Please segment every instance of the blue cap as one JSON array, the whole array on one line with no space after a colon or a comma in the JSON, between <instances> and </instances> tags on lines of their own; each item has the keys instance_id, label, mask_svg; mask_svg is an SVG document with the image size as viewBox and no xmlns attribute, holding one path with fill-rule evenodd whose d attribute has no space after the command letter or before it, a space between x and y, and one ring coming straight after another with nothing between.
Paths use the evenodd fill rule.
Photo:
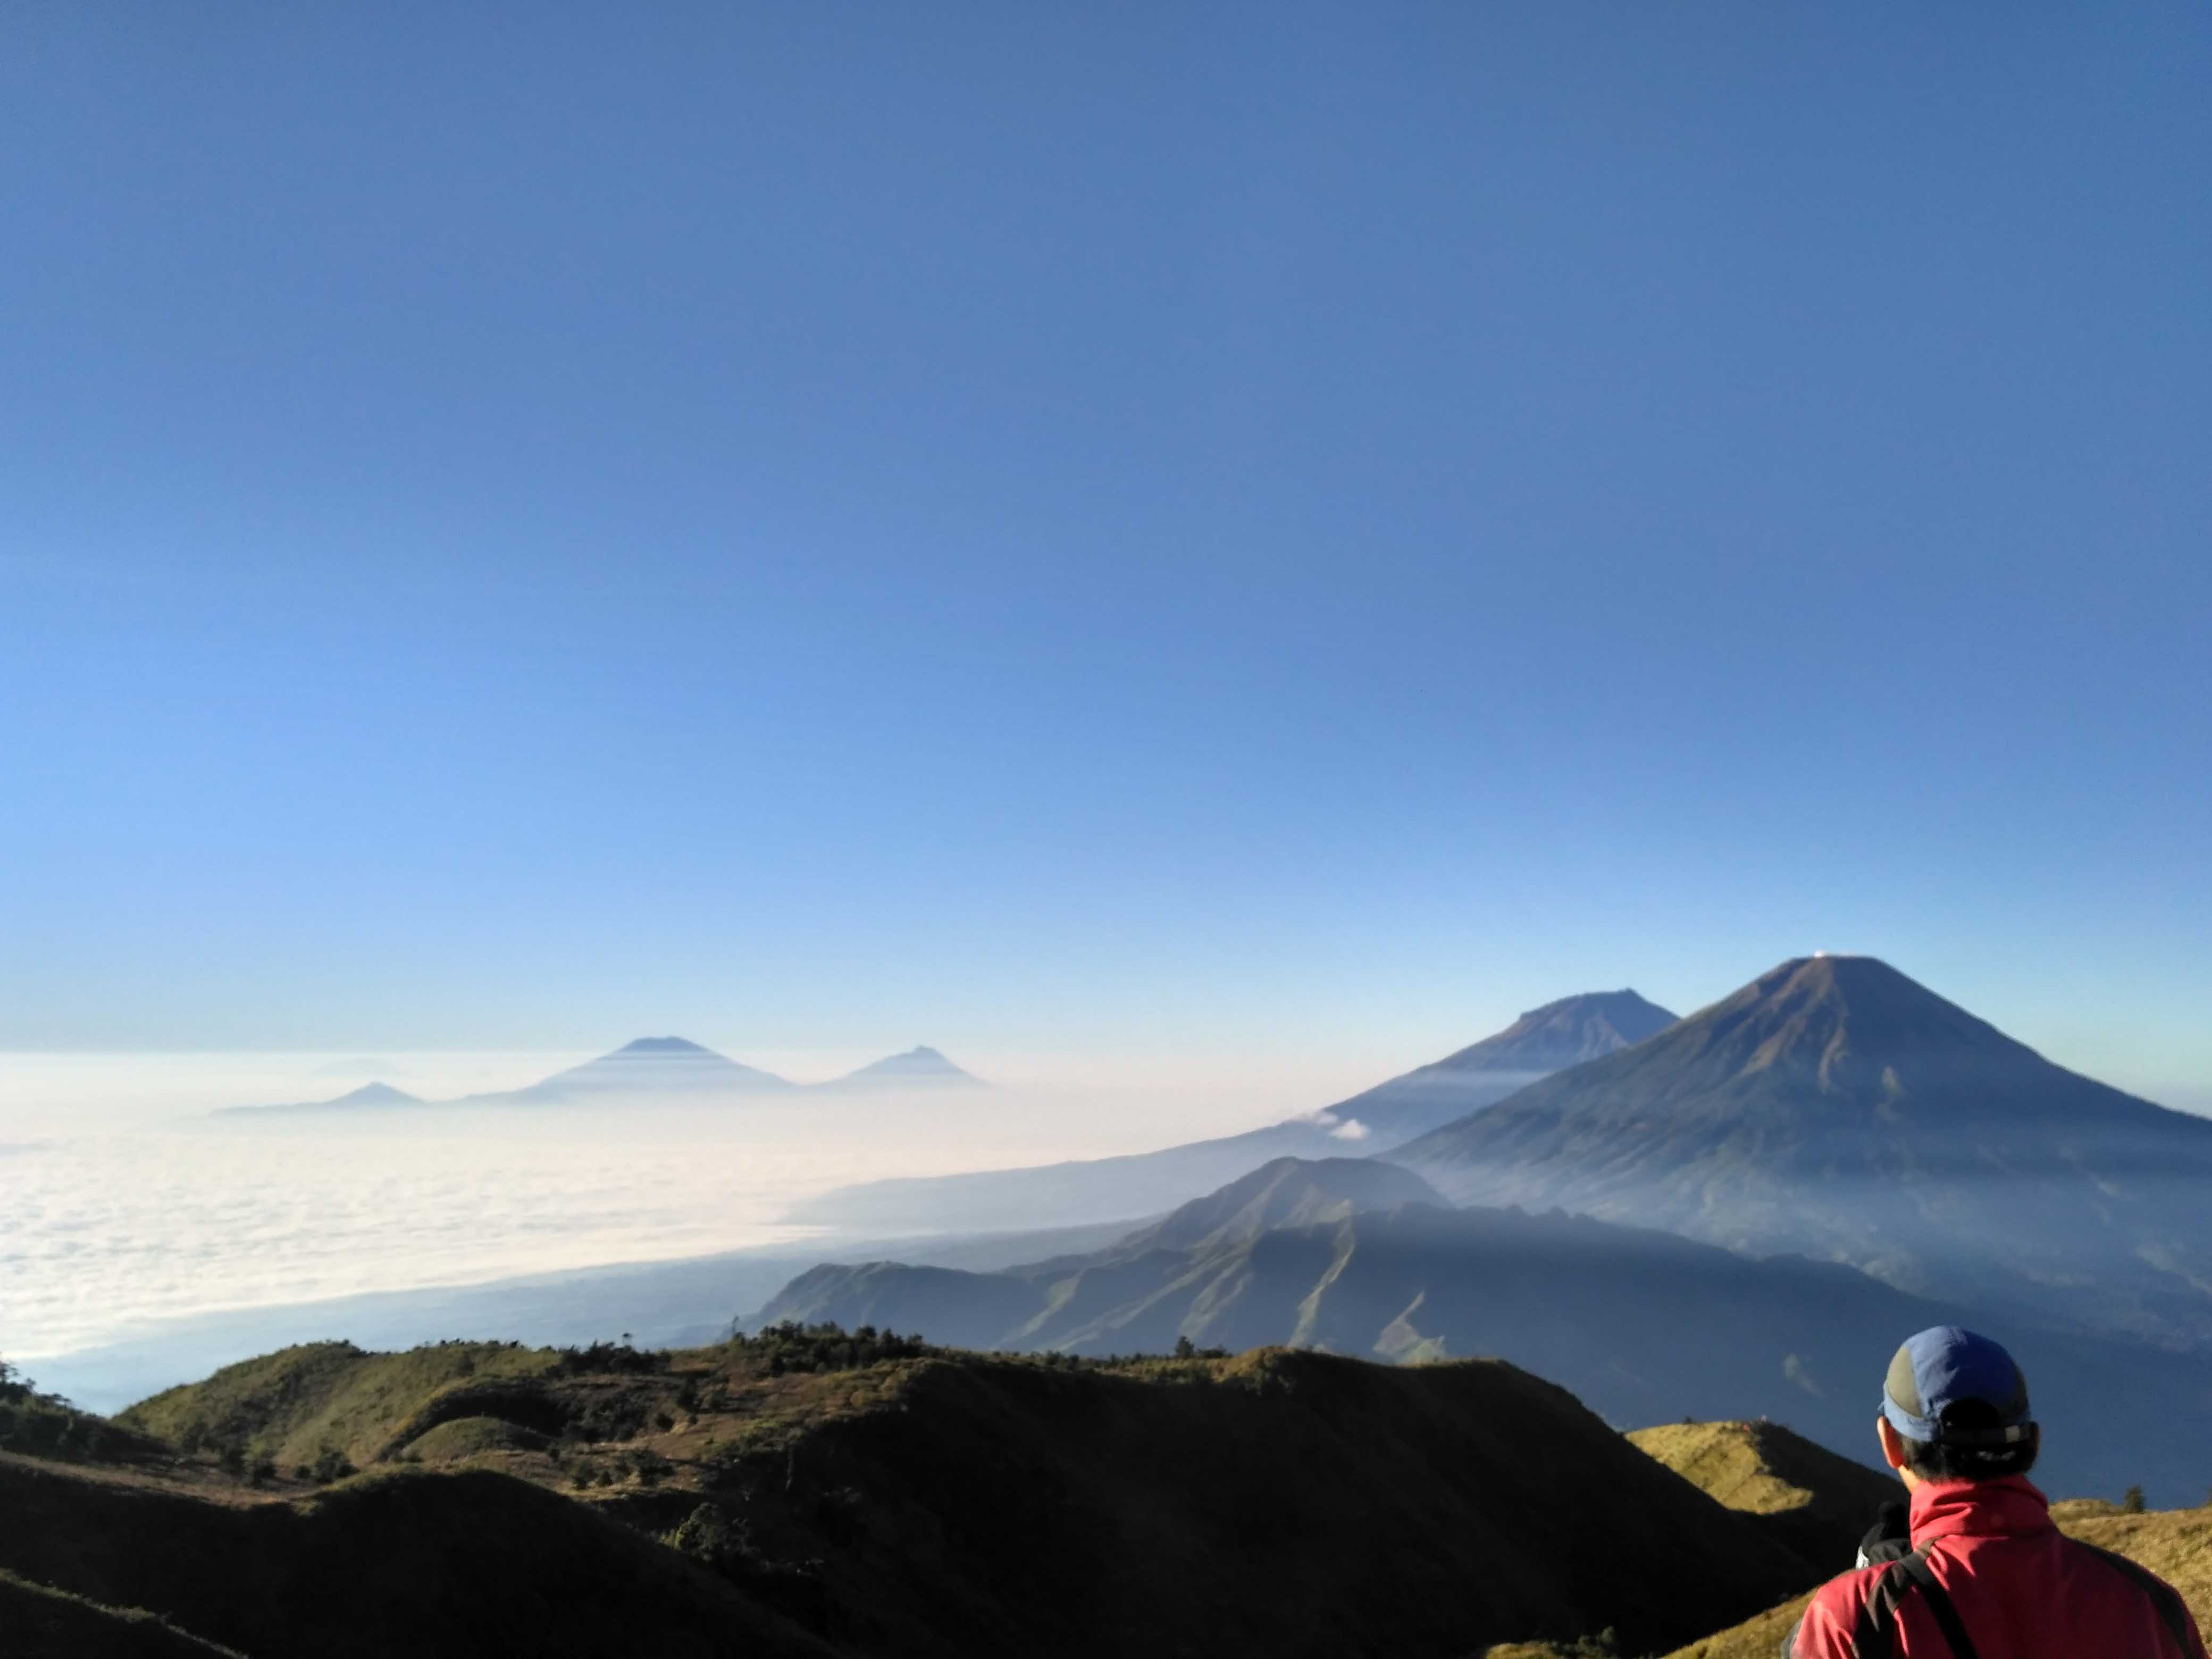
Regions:
<instances>
[{"instance_id":1,"label":"blue cap","mask_svg":"<svg viewBox=\"0 0 2212 1659\"><path fill-rule=\"evenodd\" d=\"M2033 1431L2026 1378L2008 1352L1995 1340L1954 1325L1926 1328L1908 1340L1894 1355L1886 1379L1881 1412L1899 1434L1915 1442L1975 1446L2000 1446L2026 1440ZM1972 1427L1944 1425L1943 1419L1949 1407L1966 1401L1979 1402L1995 1414Z\"/></svg>"}]
</instances>

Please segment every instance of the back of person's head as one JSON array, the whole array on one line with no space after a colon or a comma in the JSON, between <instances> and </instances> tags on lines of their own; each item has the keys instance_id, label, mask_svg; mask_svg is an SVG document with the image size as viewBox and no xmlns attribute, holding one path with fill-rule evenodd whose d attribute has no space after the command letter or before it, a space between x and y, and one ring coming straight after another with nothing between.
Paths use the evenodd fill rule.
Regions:
<instances>
[{"instance_id":1,"label":"back of person's head","mask_svg":"<svg viewBox=\"0 0 2212 1659\"><path fill-rule=\"evenodd\" d=\"M1915 1334L1897 1351L1886 1377L1881 1410L1901 1441L1906 1468L1925 1480L1986 1480L2025 1474L2033 1467L2039 1448L2039 1427L2032 1419L2025 1376L2005 1348L1991 1340L1959 1327L1936 1327Z\"/></svg>"}]
</instances>

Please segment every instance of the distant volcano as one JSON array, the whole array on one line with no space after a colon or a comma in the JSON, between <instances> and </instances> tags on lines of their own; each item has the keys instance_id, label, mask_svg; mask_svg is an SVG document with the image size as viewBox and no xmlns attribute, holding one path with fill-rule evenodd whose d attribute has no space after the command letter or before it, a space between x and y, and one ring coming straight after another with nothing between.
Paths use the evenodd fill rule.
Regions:
<instances>
[{"instance_id":1,"label":"distant volcano","mask_svg":"<svg viewBox=\"0 0 2212 1659\"><path fill-rule=\"evenodd\" d=\"M783 1078L742 1064L680 1036L641 1037L607 1054L515 1091L468 1097L471 1103L549 1104L594 1103L623 1097L663 1098L786 1091L797 1087Z\"/></svg>"},{"instance_id":2,"label":"distant volcano","mask_svg":"<svg viewBox=\"0 0 2212 1659\"><path fill-rule=\"evenodd\" d=\"M424 1105L421 1098L377 1080L333 1099L319 1102L221 1109L215 1115L234 1115L251 1114L321 1112Z\"/></svg>"},{"instance_id":3,"label":"distant volcano","mask_svg":"<svg viewBox=\"0 0 2212 1659\"><path fill-rule=\"evenodd\" d=\"M2045 1318L2212 1343L2212 1253L2203 1219L2212 1194L2212 1121L2168 1111L2058 1066L1873 957L1818 957L1786 962L1731 996L1634 1047L1555 1074L1492 1108L1421 1136L1386 1156L1416 1170L1458 1201L1568 1209L1656 1227L1761 1254L1788 1249L1855 1264L1910 1291L2003 1304Z\"/></svg>"},{"instance_id":4,"label":"distant volcano","mask_svg":"<svg viewBox=\"0 0 2212 1659\"><path fill-rule=\"evenodd\" d=\"M1505 1030L1328 1108L1325 1117L1340 1125L1356 1124L1362 1132L1354 1137L1370 1152L1381 1150L1505 1097L1538 1078L1640 1043L1675 1022L1676 1016L1630 990L1571 994L1522 1014Z\"/></svg>"},{"instance_id":5,"label":"distant volcano","mask_svg":"<svg viewBox=\"0 0 2212 1659\"><path fill-rule=\"evenodd\" d=\"M957 1066L939 1051L927 1046L918 1046L909 1050L879 1060L817 1087L842 1091L889 1090L951 1087L981 1088L989 1086L982 1080Z\"/></svg>"},{"instance_id":6,"label":"distant volcano","mask_svg":"<svg viewBox=\"0 0 2212 1659\"><path fill-rule=\"evenodd\" d=\"M1243 1133L1143 1153L1035 1167L875 1182L834 1191L795 1207L786 1218L892 1234L962 1227L1008 1230L1102 1221L1160 1213L1284 1156L1324 1160L1370 1155L1506 1097L1558 1066L1612 1051L1671 1024L1673 1014L1626 990L1577 994L1544 1005L1491 1036L1324 1109Z\"/></svg>"}]
</instances>

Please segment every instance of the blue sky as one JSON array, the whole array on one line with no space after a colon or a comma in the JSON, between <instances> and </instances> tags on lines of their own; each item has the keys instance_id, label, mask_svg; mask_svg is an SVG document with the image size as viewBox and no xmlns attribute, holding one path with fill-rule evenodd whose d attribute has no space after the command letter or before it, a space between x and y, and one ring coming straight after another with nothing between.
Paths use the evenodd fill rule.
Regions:
<instances>
[{"instance_id":1,"label":"blue sky","mask_svg":"<svg viewBox=\"0 0 2212 1659\"><path fill-rule=\"evenodd\" d=\"M1753 5L12 9L0 27L0 1045L24 1048L583 1046L669 1029L726 1045L1430 1057L1565 990L1627 984L1686 1008L1809 949L1871 950L2064 1060L2145 1087L2208 1091L2212 432L2212 17L2201 7Z\"/></svg>"}]
</instances>

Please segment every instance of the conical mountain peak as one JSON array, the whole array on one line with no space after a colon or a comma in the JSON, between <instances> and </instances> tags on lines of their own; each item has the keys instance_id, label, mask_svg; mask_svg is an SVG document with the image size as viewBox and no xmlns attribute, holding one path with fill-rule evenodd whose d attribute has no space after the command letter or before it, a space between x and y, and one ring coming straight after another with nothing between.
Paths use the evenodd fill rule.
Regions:
<instances>
[{"instance_id":1,"label":"conical mountain peak","mask_svg":"<svg viewBox=\"0 0 2212 1659\"><path fill-rule=\"evenodd\" d=\"M520 1090L470 1097L474 1100L526 1103L579 1103L620 1098L691 1097L789 1089L793 1086L784 1079L740 1063L687 1039L671 1036L638 1038L619 1048Z\"/></svg>"},{"instance_id":2,"label":"conical mountain peak","mask_svg":"<svg viewBox=\"0 0 2212 1659\"><path fill-rule=\"evenodd\" d=\"M986 1086L981 1079L968 1073L931 1046L921 1045L873 1062L820 1087L842 1091L929 1088L949 1086L972 1088Z\"/></svg>"},{"instance_id":3,"label":"conical mountain peak","mask_svg":"<svg viewBox=\"0 0 2212 1659\"><path fill-rule=\"evenodd\" d=\"M1521 1014L1510 1026L1446 1057L1425 1070L1445 1072L1478 1071L1545 1073L1560 1070L1635 1045L1674 1023L1676 1016L1629 988L1618 991L1584 993L1562 998Z\"/></svg>"},{"instance_id":4,"label":"conical mountain peak","mask_svg":"<svg viewBox=\"0 0 2212 1659\"><path fill-rule=\"evenodd\" d=\"M678 1036L636 1038L614 1052L614 1055L635 1055L638 1056L678 1054L690 1055L712 1055L714 1051Z\"/></svg>"},{"instance_id":5,"label":"conical mountain peak","mask_svg":"<svg viewBox=\"0 0 2212 1659\"><path fill-rule=\"evenodd\" d=\"M1762 1253L1787 1249L1861 1265L1907 1290L1969 1299L2008 1299L2046 1319L2062 1302L2088 1322L2118 1319L2190 1340L2212 1340L2212 1258L2201 1249L2201 1182L2212 1177L2212 1122L2168 1111L2062 1068L1875 957L1814 956L1790 960L1640 1044L1547 1079L1386 1154L1418 1170L1458 1201L1565 1207Z\"/></svg>"},{"instance_id":6,"label":"conical mountain peak","mask_svg":"<svg viewBox=\"0 0 2212 1659\"><path fill-rule=\"evenodd\" d=\"M1894 1096L1911 1085L1912 1073L1931 1071L1946 1075L1995 1066L2004 1068L2044 1064L2033 1051L1875 957L1819 955L1783 962L1721 1002L1681 1022L1682 1047L1698 1051L1708 1074L1715 1063L1733 1062L1743 1074L1778 1069L1810 1076L1823 1091Z\"/></svg>"}]
</instances>

